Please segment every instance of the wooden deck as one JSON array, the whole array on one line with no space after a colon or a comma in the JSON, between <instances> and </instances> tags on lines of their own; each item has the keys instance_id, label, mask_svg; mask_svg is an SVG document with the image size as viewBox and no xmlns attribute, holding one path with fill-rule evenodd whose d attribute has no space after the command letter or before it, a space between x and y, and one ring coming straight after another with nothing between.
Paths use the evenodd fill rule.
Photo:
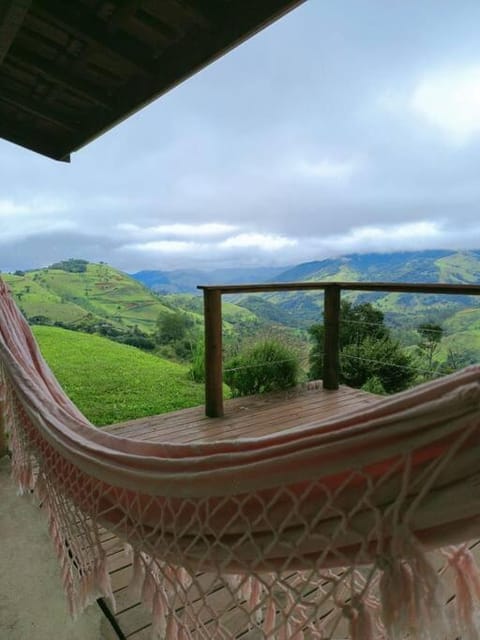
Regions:
<instances>
[{"instance_id":1,"label":"wooden deck","mask_svg":"<svg viewBox=\"0 0 480 640\"><path fill-rule=\"evenodd\" d=\"M324 391L319 383L310 383L307 387L293 391L230 400L225 403L225 418L207 418L204 414L204 407L197 407L112 425L106 428L112 433L137 439L161 442L191 443L255 437L266 435L287 429L298 428L315 420L324 419L355 410L359 411L378 400L378 396L346 387L341 387L336 391ZM106 619L104 626L105 639L112 640L123 637L129 640L149 640L151 633L150 615L139 602L128 596L127 587L132 571L131 564L123 550L123 545L105 530L103 537L103 543L109 559L109 568L117 606L115 619L123 635L116 634ZM248 634L232 613L232 623L237 636L247 640ZM215 598L222 597L217 591Z\"/></svg>"},{"instance_id":2,"label":"wooden deck","mask_svg":"<svg viewBox=\"0 0 480 640\"><path fill-rule=\"evenodd\" d=\"M309 385L295 390L229 400L225 402L225 416L221 418L210 418L206 417L202 406L116 424L104 428L112 433L137 439L161 442L192 443L255 437L262 436L293 428L299 428L313 421L330 418L349 411L359 410L379 400L378 396L344 386L335 391L322 390L321 383L309 383Z\"/></svg>"}]
</instances>

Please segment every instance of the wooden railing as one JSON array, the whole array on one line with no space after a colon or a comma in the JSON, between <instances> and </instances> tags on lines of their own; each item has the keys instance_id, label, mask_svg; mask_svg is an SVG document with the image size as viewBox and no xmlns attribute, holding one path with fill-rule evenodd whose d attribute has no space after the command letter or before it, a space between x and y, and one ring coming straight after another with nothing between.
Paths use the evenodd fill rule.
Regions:
<instances>
[{"instance_id":1,"label":"wooden railing","mask_svg":"<svg viewBox=\"0 0 480 640\"><path fill-rule=\"evenodd\" d=\"M210 417L220 417L224 415L223 400L222 329L221 294L265 293L293 291L324 290L324 327L323 388L332 390L339 389L339 331L341 291L393 292L402 293L461 295L480 295L480 285L425 284L372 282L306 282L304 283L290 283L199 286L204 296L205 332L206 415Z\"/></svg>"}]
</instances>

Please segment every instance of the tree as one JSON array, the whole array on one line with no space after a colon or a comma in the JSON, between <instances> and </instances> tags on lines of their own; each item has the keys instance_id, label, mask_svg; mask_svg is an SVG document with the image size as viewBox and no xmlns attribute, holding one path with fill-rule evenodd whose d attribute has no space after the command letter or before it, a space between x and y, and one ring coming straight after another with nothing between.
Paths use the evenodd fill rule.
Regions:
<instances>
[{"instance_id":1,"label":"tree","mask_svg":"<svg viewBox=\"0 0 480 640\"><path fill-rule=\"evenodd\" d=\"M168 358L177 359L182 361L191 359L197 342L199 339L199 331L192 317L187 313L179 311L170 313L166 313L159 316L155 338L157 344L163 357Z\"/></svg>"},{"instance_id":2,"label":"tree","mask_svg":"<svg viewBox=\"0 0 480 640\"><path fill-rule=\"evenodd\" d=\"M425 322L417 327L417 331L420 337L417 348L422 361L422 367L425 371L425 378L428 379L434 376L436 371L441 364L435 362L435 357L438 353L440 343L443 337L444 331L442 326L436 323L430 322Z\"/></svg>"},{"instance_id":3,"label":"tree","mask_svg":"<svg viewBox=\"0 0 480 640\"><path fill-rule=\"evenodd\" d=\"M162 345L169 344L182 340L186 337L188 330L192 328L194 323L191 317L185 313L179 312L162 314L157 321L157 328L156 339L158 343Z\"/></svg>"},{"instance_id":4,"label":"tree","mask_svg":"<svg viewBox=\"0 0 480 640\"><path fill-rule=\"evenodd\" d=\"M411 366L411 359L402 349L399 342L393 339L388 328L384 322L384 314L369 303L355 305L345 300L341 302L339 336L339 343L341 367L339 374L340 381L356 388L364 388L370 391L392 393L405 388L413 381L415 374ZM313 343L309 358L310 366L309 376L311 380L323 377L324 324L315 324L309 330Z\"/></svg>"}]
</instances>

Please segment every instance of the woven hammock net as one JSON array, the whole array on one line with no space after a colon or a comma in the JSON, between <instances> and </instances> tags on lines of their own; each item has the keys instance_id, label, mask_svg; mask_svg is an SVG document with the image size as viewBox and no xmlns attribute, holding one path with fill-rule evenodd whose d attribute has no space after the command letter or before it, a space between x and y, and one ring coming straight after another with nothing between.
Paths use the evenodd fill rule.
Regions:
<instances>
[{"instance_id":1,"label":"woven hammock net","mask_svg":"<svg viewBox=\"0 0 480 640\"><path fill-rule=\"evenodd\" d=\"M293 430L266 437L209 444L159 444L122 438L93 427L65 395L41 356L29 328L3 283L0 287L0 419L10 435L13 476L22 492L33 490L47 515L70 611L74 616L100 595L114 601L101 537L105 527L123 541L133 564L130 588L153 613L152 637L171 640L251 638L289 640L348 638L355 640L480 638L476 607L480 599L480 582L469 542L480 537L480 367L474 367L376 403L361 414L348 412L334 420L312 422Z\"/></svg>"}]
</instances>

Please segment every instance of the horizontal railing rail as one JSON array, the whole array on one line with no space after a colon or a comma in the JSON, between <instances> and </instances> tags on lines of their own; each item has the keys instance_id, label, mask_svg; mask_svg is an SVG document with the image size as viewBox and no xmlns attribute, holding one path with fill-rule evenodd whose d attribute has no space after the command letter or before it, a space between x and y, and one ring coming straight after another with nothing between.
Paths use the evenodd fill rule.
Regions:
<instances>
[{"instance_id":1,"label":"horizontal railing rail","mask_svg":"<svg viewBox=\"0 0 480 640\"><path fill-rule=\"evenodd\" d=\"M197 287L203 291L204 299L205 334L205 391L206 415L210 417L220 417L224 415L223 400L222 328L222 295L228 294L258 293L319 290L324 292L324 328L323 387L331 391L339 388L340 357L339 333L341 291L354 291L451 295L469 295L480 296L480 285L429 283L354 282L286 282L280 283L227 285L201 285Z\"/></svg>"}]
</instances>

